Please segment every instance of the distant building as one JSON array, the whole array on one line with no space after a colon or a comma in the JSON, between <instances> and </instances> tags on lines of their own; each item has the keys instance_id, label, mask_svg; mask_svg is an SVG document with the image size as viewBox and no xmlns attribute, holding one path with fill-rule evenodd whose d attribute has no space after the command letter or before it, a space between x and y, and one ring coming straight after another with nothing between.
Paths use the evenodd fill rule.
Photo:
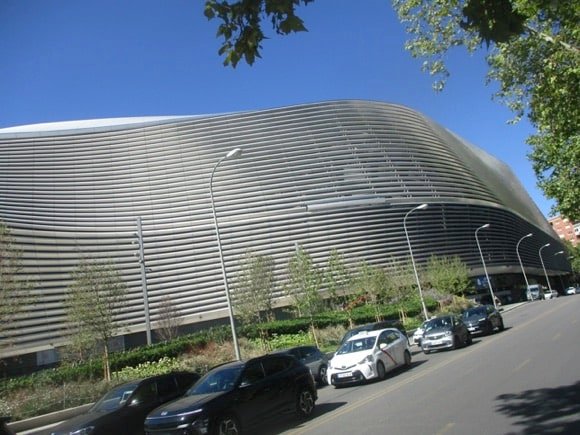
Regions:
<instances>
[{"instance_id":1,"label":"distant building","mask_svg":"<svg viewBox=\"0 0 580 435\"><path fill-rule=\"evenodd\" d=\"M573 246L577 246L580 242L580 222L575 223L567 218L562 218L561 216L557 216L548 220L550 224L558 235L560 239L569 241Z\"/></svg>"}]
</instances>

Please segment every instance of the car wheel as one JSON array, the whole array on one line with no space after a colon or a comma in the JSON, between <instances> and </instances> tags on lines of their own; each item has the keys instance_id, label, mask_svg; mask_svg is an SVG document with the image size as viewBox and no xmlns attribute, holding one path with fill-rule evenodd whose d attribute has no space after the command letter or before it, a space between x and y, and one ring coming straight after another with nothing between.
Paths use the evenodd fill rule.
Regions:
<instances>
[{"instance_id":1,"label":"car wheel","mask_svg":"<svg viewBox=\"0 0 580 435\"><path fill-rule=\"evenodd\" d=\"M457 349L459 346L459 340L458 336L453 336L453 342L451 348L453 350Z\"/></svg>"},{"instance_id":2,"label":"car wheel","mask_svg":"<svg viewBox=\"0 0 580 435\"><path fill-rule=\"evenodd\" d=\"M472 343L472 335L469 333L467 334L466 345L471 345Z\"/></svg>"},{"instance_id":3,"label":"car wheel","mask_svg":"<svg viewBox=\"0 0 580 435\"><path fill-rule=\"evenodd\" d=\"M426 355L431 353L431 351L426 349L422 349L424 354L426 354Z\"/></svg>"},{"instance_id":4,"label":"car wheel","mask_svg":"<svg viewBox=\"0 0 580 435\"><path fill-rule=\"evenodd\" d=\"M504 330L505 329L503 321L503 319L500 319L499 327L498 329L500 332Z\"/></svg>"},{"instance_id":5,"label":"car wheel","mask_svg":"<svg viewBox=\"0 0 580 435\"><path fill-rule=\"evenodd\" d=\"M377 364L377 375L380 380L384 380L386 377L386 373L384 365L381 361L378 361Z\"/></svg>"},{"instance_id":6,"label":"car wheel","mask_svg":"<svg viewBox=\"0 0 580 435\"><path fill-rule=\"evenodd\" d=\"M228 414L223 416L217 420L214 435L237 435L241 434L241 427L239 422L237 418L230 414Z\"/></svg>"},{"instance_id":7,"label":"car wheel","mask_svg":"<svg viewBox=\"0 0 580 435\"><path fill-rule=\"evenodd\" d=\"M315 402L313 393L307 388L302 388L299 392L297 396L296 403L296 413L298 417L302 418L306 418L310 416L314 410Z\"/></svg>"},{"instance_id":8,"label":"car wheel","mask_svg":"<svg viewBox=\"0 0 580 435\"><path fill-rule=\"evenodd\" d=\"M326 385L328 384L327 375L327 366L325 365L321 365L323 366L320 366L318 374L319 380L319 384L322 385Z\"/></svg>"},{"instance_id":9,"label":"car wheel","mask_svg":"<svg viewBox=\"0 0 580 435\"><path fill-rule=\"evenodd\" d=\"M409 351L407 350L405 350L404 355L404 365L407 369L408 368L411 366L411 355Z\"/></svg>"}]
</instances>

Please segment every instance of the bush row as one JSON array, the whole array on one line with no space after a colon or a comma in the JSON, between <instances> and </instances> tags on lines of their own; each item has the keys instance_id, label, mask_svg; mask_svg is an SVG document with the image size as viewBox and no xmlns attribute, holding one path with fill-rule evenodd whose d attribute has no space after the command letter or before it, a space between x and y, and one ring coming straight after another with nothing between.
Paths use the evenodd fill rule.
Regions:
<instances>
[{"instance_id":1,"label":"bush row","mask_svg":"<svg viewBox=\"0 0 580 435\"><path fill-rule=\"evenodd\" d=\"M331 311L320 314L312 318L299 318L247 325L239 328L240 335L252 340L287 335L300 334L308 332L312 323L319 329L340 325L348 327L351 320L355 325L374 322L378 316L386 320L395 320L399 318L399 311L391 305L375 307L365 306L355 308L349 314L344 311ZM175 358L183 354L194 352L212 342L223 342L229 339L231 334L228 326L221 326L178 337L170 342L158 343L148 346L117 353L111 354L111 372L117 372L127 367L136 367L142 364L167 358ZM103 373L103 365L101 360L96 359L84 363L70 364L65 363L56 368L44 370L27 376L5 379L0 382L0 389L7 392L39 385L59 385L67 382L100 379ZM421 304L417 301L411 301L406 305L405 310L408 316L417 316L421 311ZM437 306L437 301L427 299L426 303L430 311Z\"/></svg>"}]
</instances>

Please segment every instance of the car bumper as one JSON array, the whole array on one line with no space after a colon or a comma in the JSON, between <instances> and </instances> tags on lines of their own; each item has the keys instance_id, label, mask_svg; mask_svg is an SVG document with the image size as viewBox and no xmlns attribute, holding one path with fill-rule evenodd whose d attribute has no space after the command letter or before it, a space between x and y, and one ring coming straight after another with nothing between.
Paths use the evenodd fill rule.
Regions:
<instances>
[{"instance_id":1,"label":"car bumper","mask_svg":"<svg viewBox=\"0 0 580 435\"><path fill-rule=\"evenodd\" d=\"M430 339L423 338L421 345L423 350L431 350L448 349L453 348L454 345L453 336L443 338L430 340Z\"/></svg>"},{"instance_id":2,"label":"car bumper","mask_svg":"<svg viewBox=\"0 0 580 435\"><path fill-rule=\"evenodd\" d=\"M329 369L328 376L329 384L336 385L344 385L363 382L363 381L375 378L378 376L374 365L368 364L361 364L346 370Z\"/></svg>"}]
</instances>

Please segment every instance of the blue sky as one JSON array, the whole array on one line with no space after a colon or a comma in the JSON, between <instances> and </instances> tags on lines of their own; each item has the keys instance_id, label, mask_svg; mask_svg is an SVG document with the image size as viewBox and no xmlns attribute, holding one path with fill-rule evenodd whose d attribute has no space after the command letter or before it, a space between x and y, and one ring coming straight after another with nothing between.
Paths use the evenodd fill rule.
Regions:
<instances>
[{"instance_id":1,"label":"blue sky","mask_svg":"<svg viewBox=\"0 0 580 435\"><path fill-rule=\"evenodd\" d=\"M298 11L310 31L281 38L266 28L271 39L264 42L262 56L251 68L242 62L236 69L225 67L217 53L221 41L215 38L218 21L208 21L203 14L203 0L0 0L0 128L36 123L84 119L157 115L191 115L241 111L336 99L364 99L396 103L416 109L509 165L544 215L548 215L552 203L539 190L527 155L529 149L524 140L534 131L526 120L513 126L506 123L513 115L503 106L491 100L492 87L486 86L484 52L471 57L462 49L455 50L448 59L451 76L444 92L436 93L431 89L432 78L420 70L422 60L412 58L403 48L406 35L388 0L318 0Z\"/></svg>"}]
</instances>

